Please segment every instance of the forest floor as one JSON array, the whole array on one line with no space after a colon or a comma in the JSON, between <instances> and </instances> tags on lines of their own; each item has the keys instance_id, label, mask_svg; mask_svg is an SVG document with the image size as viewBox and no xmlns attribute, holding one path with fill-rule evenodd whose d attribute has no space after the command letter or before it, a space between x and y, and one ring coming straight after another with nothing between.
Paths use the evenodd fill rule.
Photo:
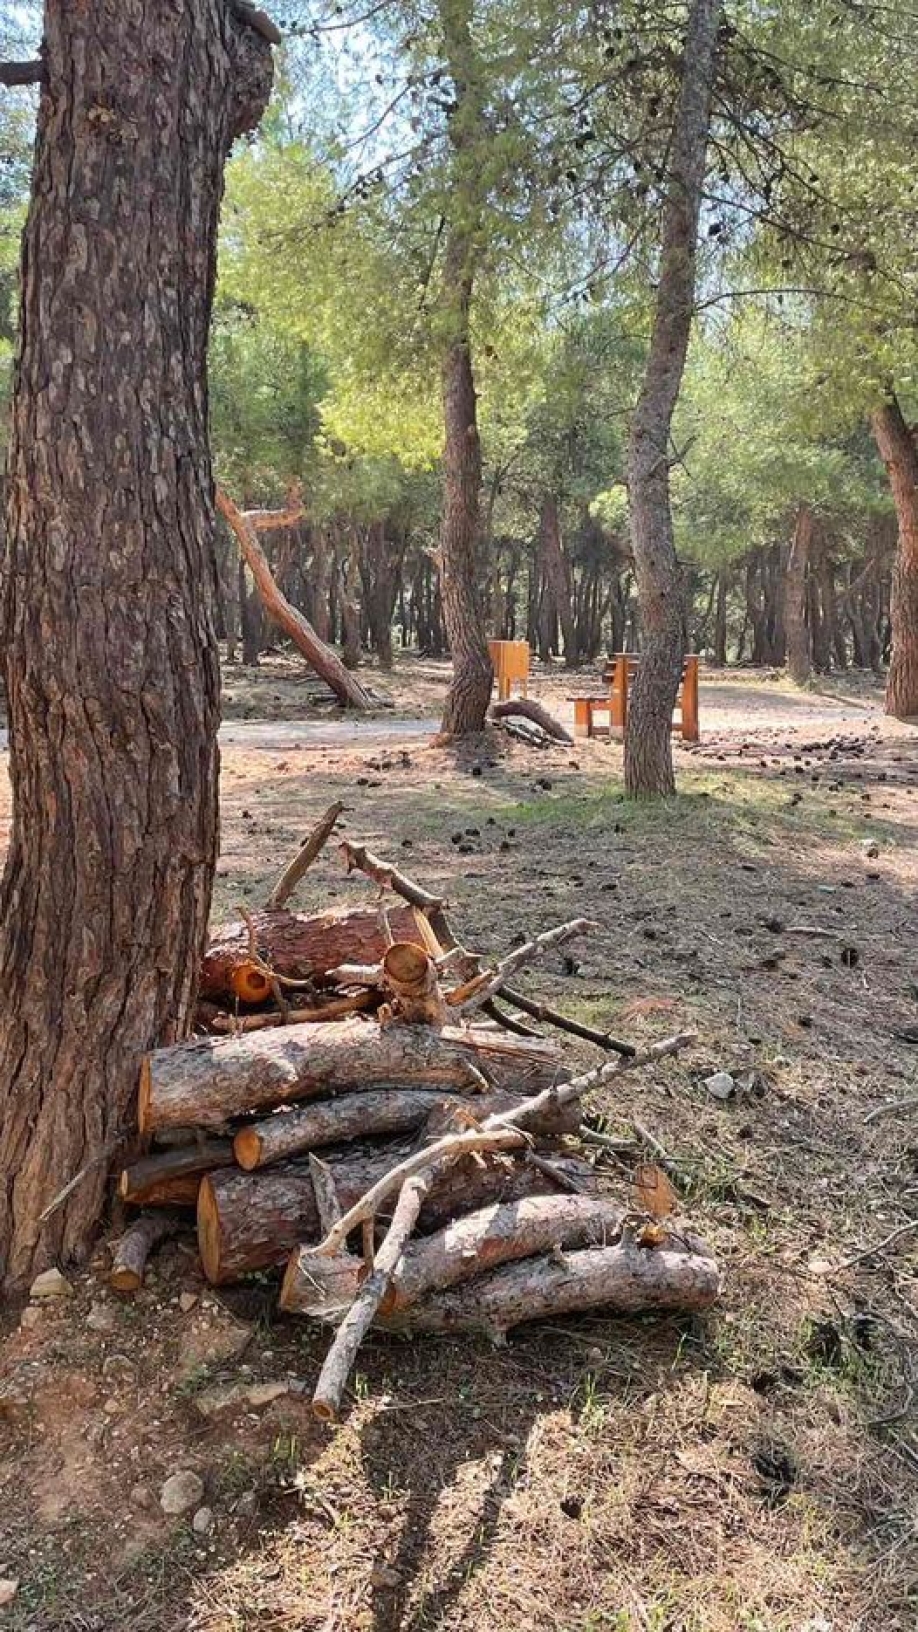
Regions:
<instances>
[{"instance_id":1,"label":"forest floor","mask_svg":"<svg viewBox=\"0 0 918 1632\"><path fill-rule=\"evenodd\" d=\"M452 753L428 742L445 671L400 670L396 717L353 742L295 732L276 714L248 739L224 733L222 854L215 914L256 901L329 800L345 799L347 830L452 900L452 919L471 945L499 952L516 936L585 912L600 926L574 957L539 969L538 991L573 1014L640 1041L690 1025L700 1036L692 1051L595 1096L610 1131L629 1135L637 1119L677 1162L686 1209L724 1264L724 1297L705 1318L615 1321L598 1315L518 1331L503 1349L467 1339L367 1342L343 1426L333 1432L312 1420L305 1402L328 1338L274 1314L267 1282L216 1293L203 1286L190 1243L168 1246L132 1303L107 1293L104 1248L64 1300L0 1313L0 1574L21 1584L0 1625L26 1632L695 1632L913 1632L918 1611L918 1009L918 735L884 718L871 681L794 694L782 681L732 675L702 683L702 744L678 751L679 795L645 808L623 801L620 747L596 741L536 752L495 733ZM162 1481L184 1468L200 1474L213 1526L205 1535L159 1509ZM290 1383L272 1404L211 1418L199 1406L211 1382ZM301 887L304 905L356 899L367 890L327 853ZM559 676L534 689L560 711L576 685ZM703 1084L714 1069L733 1073L737 1092L721 1102Z\"/></svg>"}]
</instances>

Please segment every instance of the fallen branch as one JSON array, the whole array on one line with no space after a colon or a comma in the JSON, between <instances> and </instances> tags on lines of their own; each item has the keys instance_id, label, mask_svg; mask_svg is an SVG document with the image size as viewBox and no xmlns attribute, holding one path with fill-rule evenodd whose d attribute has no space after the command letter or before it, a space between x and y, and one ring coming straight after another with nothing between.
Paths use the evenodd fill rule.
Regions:
<instances>
[{"instance_id":1,"label":"fallen branch","mask_svg":"<svg viewBox=\"0 0 918 1632\"><path fill-rule=\"evenodd\" d=\"M590 1042L608 1051L613 1051L625 1057L632 1057L636 1052L634 1046L616 1039L608 1032L603 1032L568 1017L548 1005L534 1000L522 993L505 986L501 994L503 1000L532 1018Z\"/></svg>"},{"instance_id":2,"label":"fallen branch","mask_svg":"<svg viewBox=\"0 0 918 1632\"><path fill-rule=\"evenodd\" d=\"M860 1263L876 1256L894 1244L900 1239L918 1230L918 1220L912 1220L896 1228L874 1246L865 1249L843 1261L839 1267L842 1271L849 1269Z\"/></svg>"},{"instance_id":3,"label":"fallen branch","mask_svg":"<svg viewBox=\"0 0 918 1632\"><path fill-rule=\"evenodd\" d=\"M331 998L312 1007L238 1016L219 1013L208 1019L207 1024L212 1032L223 1035L235 1035L285 1026L318 1024L344 1018L372 1006L375 1000L373 992L355 992L339 998Z\"/></svg>"},{"instance_id":4,"label":"fallen branch","mask_svg":"<svg viewBox=\"0 0 918 1632\"><path fill-rule=\"evenodd\" d=\"M572 939L588 933L597 927L593 921L580 917L542 933L517 948L498 963L493 971L485 971L473 981L451 993L447 1000L452 1005L458 1005L462 1014L466 1014L481 1006L500 992L506 981L521 968L543 956L546 952Z\"/></svg>"},{"instance_id":5,"label":"fallen branch","mask_svg":"<svg viewBox=\"0 0 918 1632\"><path fill-rule=\"evenodd\" d=\"M266 904L269 910L283 907L307 871L324 847L334 830L336 824L345 807L344 802L336 801L331 804L315 826L297 854L281 874L270 894Z\"/></svg>"},{"instance_id":6,"label":"fallen branch","mask_svg":"<svg viewBox=\"0 0 918 1632\"><path fill-rule=\"evenodd\" d=\"M554 740L567 744L573 744L574 740L564 727L538 702L525 698L512 698L492 705L490 712L492 719L499 721L515 715L524 717L539 727L546 735Z\"/></svg>"},{"instance_id":7,"label":"fallen branch","mask_svg":"<svg viewBox=\"0 0 918 1632\"><path fill-rule=\"evenodd\" d=\"M362 1341L368 1332L387 1293L391 1278L401 1262L405 1248L417 1222L420 1211L433 1179L433 1169L410 1176L402 1186L390 1226L376 1254L372 1270L362 1283L338 1328L321 1370L312 1401L312 1412L323 1421L334 1421L338 1417L342 1395Z\"/></svg>"}]
</instances>

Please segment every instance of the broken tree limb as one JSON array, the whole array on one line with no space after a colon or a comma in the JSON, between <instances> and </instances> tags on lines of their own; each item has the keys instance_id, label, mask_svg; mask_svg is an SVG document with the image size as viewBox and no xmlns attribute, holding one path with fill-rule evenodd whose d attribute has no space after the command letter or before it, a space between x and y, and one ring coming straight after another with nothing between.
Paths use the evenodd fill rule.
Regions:
<instances>
[{"instance_id":1,"label":"broken tree limb","mask_svg":"<svg viewBox=\"0 0 918 1632\"><path fill-rule=\"evenodd\" d=\"M197 1187L201 1174L216 1168L233 1165L233 1144L228 1140L201 1140L192 1144L152 1154L137 1161L122 1171L118 1186L120 1198L133 1205L164 1205L173 1200L178 1204L193 1204L197 1197ZM183 1192L180 1185L184 1181L186 1187Z\"/></svg>"},{"instance_id":2,"label":"broken tree limb","mask_svg":"<svg viewBox=\"0 0 918 1632\"><path fill-rule=\"evenodd\" d=\"M361 871L379 885L380 889L391 890L408 903L426 914L445 907L444 899L433 895L408 877L398 869L384 862L363 845L344 840L339 847L348 873L355 870Z\"/></svg>"},{"instance_id":3,"label":"broken tree limb","mask_svg":"<svg viewBox=\"0 0 918 1632\"><path fill-rule=\"evenodd\" d=\"M304 615L286 599L275 580L257 535L259 528L268 525L289 525L297 515L296 511L278 512L266 525L264 512L258 513L258 526L242 512L221 488L216 491L216 506L235 536L242 555L253 575L258 593L269 616L290 639L313 669L329 687L343 706L363 710L374 706L370 695L332 649L321 640Z\"/></svg>"},{"instance_id":4,"label":"broken tree limb","mask_svg":"<svg viewBox=\"0 0 918 1632\"><path fill-rule=\"evenodd\" d=\"M177 1230L181 1221L179 1216L162 1211L157 1213L143 1214L133 1222L114 1247L112 1265L109 1275L109 1283L113 1289L121 1293L133 1293L143 1285L146 1264L153 1249L163 1240Z\"/></svg>"},{"instance_id":5,"label":"broken tree limb","mask_svg":"<svg viewBox=\"0 0 918 1632\"><path fill-rule=\"evenodd\" d=\"M573 745L574 739L562 725L539 703L527 698L512 698L507 700L493 704L490 711L492 719L499 721L515 716L520 716L534 723L549 737L559 742Z\"/></svg>"},{"instance_id":6,"label":"broken tree limb","mask_svg":"<svg viewBox=\"0 0 918 1632\"><path fill-rule=\"evenodd\" d=\"M688 1248L674 1243L654 1248L639 1246L630 1231L616 1245L566 1253L562 1259L539 1257L505 1265L470 1283L430 1295L422 1302L383 1318L382 1324L396 1330L443 1332L482 1331L498 1342L510 1328L527 1321L558 1316L595 1307L606 1313L625 1314L651 1310L700 1311L712 1305L720 1291L720 1277L717 1263L702 1243L689 1241Z\"/></svg>"},{"instance_id":7,"label":"broken tree limb","mask_svg":"<svg viewBox=\"0 0 918 1632\"><path fill-rule=\"evenodd\" d=\"M205 999L239 998L249 1001L265 1001L271 994L271 983L260 964L286 979L323 979L341 962L378 963L388 946L375 908L334 908L318 914L295 913L283 908L253 912L249 924L240 919L217 928L202 960L200 992ZM394 938L425 946L427 927L422 914L408 905L392 908L388 916ZM251 932L255 932L258 960L251 959Z\"/></svg>"},{"instance_id":8,"label":"broken tree limb","mask_svg":"<svg viewBox=\"0 0 918 1632\"><path fill-rule=\"evenodd\" d=\"M561 1066L558 1053L542 1040L512 1039L494 1030L449 1027L437 1032L426 1026L382 1025L371 1019L351 1018L322 1025L278 1027L236 1036L200 1038L154 1051L142 1064L138 1107L139 1130L145 1135L172 1126L221 1127L228 1118L344 1089L364 1089L392 1083L458 1089L480 1087L482 1074L499 1086L510 1081L522 1088L556 1078Z\"/></svg>"},{"instance_id":9,"label":"broken tree limb","mask_svg":"<svg viewBox=\"0 0 918 1632\"><path fill-rule=\"evenodd\" d=\"M330 805L306 839L297 854L280 875L269 896L266 905L269 910L276 910L284 906L309 868L321 852L334 830L336 824L345 807L344 802L336 801Z\"/></svg>"},{"instance_id":10,"label":"broken tree limb","mask_svg":"<svg viewBox=\"0 0 918 1632\"><path fill-rule=\"evenodd\" d=\"M372 1269L363 1281L338 1328L321 1370L312 1401L312 1412L323 1421L336 1421L339 1414L341 1399L360 1346L371 1326L389 1287L391 1277L400 1264L407 1243L414 1229L433 1178L432 1172L419 1172L410 1177L402 1187L388 1231L376 1254Z\"/></svg>"},{"instance_id":11,"label":"broken tree limb","mask_svg":"<svg viewBox=\"0 0 918 1632\"><path fill-rule=\"evenodd\" d=\"M395 941L384 954L381 967L384 984L393 999L392 1008L404 1024L425 1024L440 1028L448 1017L447 1007L440 989L436 964L430 952L409 942Z\"/></svg>"},{"instance_id":12,"label":"broken tree limb","mask_svg":"<svg viewBox=\"0 0 918 1632\"><path fill-rule=\"evenodd\" d=\"M540 958L548 951L572 939L588 933L598 926L592 921L581 917L542 933L516 948L496 965L492 971L485 971L465 988L458 988L449 995L448 1002L453 1006L458 1006L461 1013L466 1014L481 1006L500 992L506 982L516 971Z\"/></svg>"},{"instance_id":13,"label":"broken tree limb","mask_svg":"<svg viewBox=\"0 0 918 1632\"><path fill-rule=\"evenodd\" d=\"M22 61L0 61L0 85L7 87L21 86L42 83L46 77L46 66L43 58Z\"/></svg>"},{"instance_id":14,"label":"broken tree limb","mask_svg":"<svg viewBox=\"0 0 918 1632\"><path fill-rule=\"evenodd\" d=\"M566 1016L548 1005L534 1000L517 990L504 986L501 995L502 1000L534 1019L595 1044L607 1051L613 1051L624 1057L631 1057L637 1052L634 1046L617 1039L610 1034L585 1025Z\"/></svg>"}]
</instances>

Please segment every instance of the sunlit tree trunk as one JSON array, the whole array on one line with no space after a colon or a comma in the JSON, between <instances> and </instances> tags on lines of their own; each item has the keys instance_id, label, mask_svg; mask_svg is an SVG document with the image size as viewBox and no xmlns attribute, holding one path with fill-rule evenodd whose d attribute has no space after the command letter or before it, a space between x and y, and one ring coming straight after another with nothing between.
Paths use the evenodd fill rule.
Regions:
<instances>
[{"instance_id":1,"label":"sunlit tree trunk","mask_svg":"<svg viewBox=\"0 0 918 1632\"><path fill-rule=\"evenodd\" d=\"M892 395L872 414L872 426L879 453L886 467L895 505L898 525L898 541L890 603L891 655L886 690L886 712L901 719L918 717L918 450L913 432L906 422L897 398Z\"/></svg>"},{"instance_id":2,"label":"sunlit tree trunk","mask_svg":"<svg viewBox=\"0 0 918 1632\"><path fill-rule=\"evenodd\" d=\"M628 453L628 481L632 539L643 639L640 663L628 711L624 756L625 786L631 796L668 795L675 791L671 743L671 719L680 677L683 652L682 613L670 498L669 439L672 418L680 391L691 328L695 286L697 234L706 161L717 38L723 0L692 0L685 38L680 96L663 221L661 254L650 349L641 390L633 416Z\"/></svg>"},{"instance_id":3,"label":"sunlit tree trunk","mask_svg":"<svg viewBox=\"0 0 918 1632\"><path fill-rule=\"evenodd\" d=\"M0 897L0 1281L17 1285L50 1261L83 1258L101 1218L110 1162L131 1133L141 1055L154 1044L187 1031L207 924L217 843L218 662L213 620L214 534L205 366L224 163L234 134L257 123L271 87L270 49L262 35L215 1L46 0L44 65L31 203L23 243L21 323L13 405L3 626L14 804L13 832ZM43 1210L79 1174L81 1179L45 1222Z\"/></svg>"},{"instance_id":4,"label":"sunlit tree trunk","mask_svg":"<svg viewBox=\"0 0 918 1632\"><path fill-rule=\"evenodd\" d=\"M787 666L790 677L798 685L806 684L811 675L812 668L810 632L807 622L807 574L814 533L814 520L811 508L804 504L799 506L787 561L785 584L784 618L787 649Z\"/></svg>"}]
</instances>

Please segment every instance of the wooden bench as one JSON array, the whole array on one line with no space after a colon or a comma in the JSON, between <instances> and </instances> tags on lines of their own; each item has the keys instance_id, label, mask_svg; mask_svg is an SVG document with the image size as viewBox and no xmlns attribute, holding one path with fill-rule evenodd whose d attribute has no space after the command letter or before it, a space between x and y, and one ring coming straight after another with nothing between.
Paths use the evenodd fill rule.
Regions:
<instances>
[{"instance_id":1,"label":"wooden bench","mask_svg":"<svg viewBox=\"0 0 918 1632\"><path fill-rule=\"evenodd\" d=\"M603 677L609 688L607 695L578 696L574 698L575 722L575 736L595 737L597 715L609 715L609 735L623 738L626 725L629 692L640 661L638 654L617 653L606 666ZM691 653L685 657L675 707L672 729L679 732L683 741L699 741L698 656Z\"/></svg>"},{"instance_id":2,"label":"wooden bench","mask_svg":"<svg viewBox=\"0 0 918 1632\"><path fill-rule=\"evenodd\" d=\"M524 697L528 695L528 683L531 656L529 643L524 641L495 640L488 641L488 648L497 681L499 702L510 698L512 683L520 683L521 692Z\"/></svg>"}]
</instances>

